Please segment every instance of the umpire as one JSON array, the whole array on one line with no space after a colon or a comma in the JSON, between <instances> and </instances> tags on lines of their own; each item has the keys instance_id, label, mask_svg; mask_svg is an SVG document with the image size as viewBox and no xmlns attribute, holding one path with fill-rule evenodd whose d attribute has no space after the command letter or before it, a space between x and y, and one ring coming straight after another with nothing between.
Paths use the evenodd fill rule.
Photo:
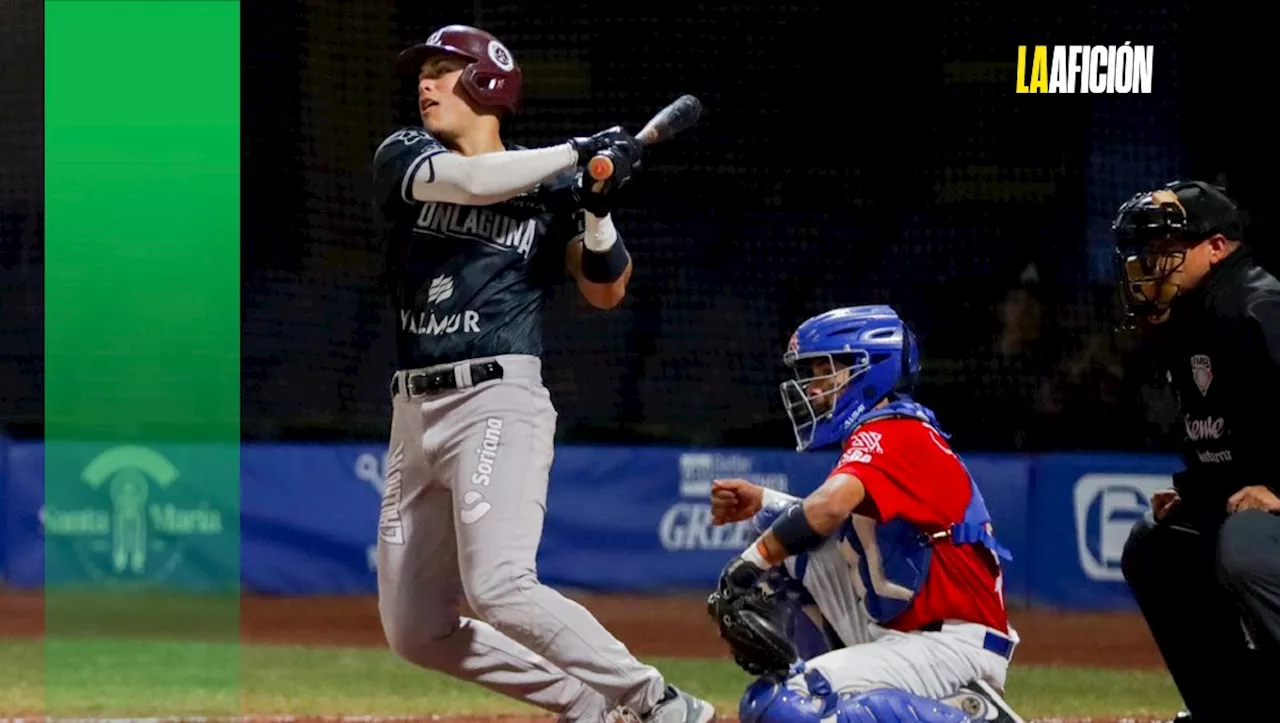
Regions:
<instances>
[{"instance_id":1,"label":"umpire","mask_svg":"<svg viewBox=\"0 0 1280 723\"><path fill-rule=\"evenodd\" d=\"M1280 454L1280 426L1275 415L1280 408L1280 281L1257 265L1243 241L1247 216L1221 189L1203 182L1173 182L1160 189L1137 194L1120 208L1114 222L1123 298L1130 318L1142 327L1142 345L1177 398L1184 431L1181 447L1186 469L1173 476L1173 488L1154 494L1150 513L1132 529L1122 556L1122 571L1189 711L1178 718L1203 723L1280 720L1280 705L1266 683L1280 671Z\"/></svg>"}]
</instances>

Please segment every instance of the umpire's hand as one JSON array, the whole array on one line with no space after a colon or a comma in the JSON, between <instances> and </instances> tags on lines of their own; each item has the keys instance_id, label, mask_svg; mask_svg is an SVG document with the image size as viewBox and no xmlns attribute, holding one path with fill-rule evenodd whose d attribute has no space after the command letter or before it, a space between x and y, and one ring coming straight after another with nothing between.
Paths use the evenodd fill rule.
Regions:
<instances>
[{"instance_id":1,"label":"umpire's hand","mask_svg":"<svg viewBox=\"0 0 1280 723\"><path fill-rule=\"evenodd\" d=\"M1166 516L1180 500L1180 498L1176 489L1169 488L1155 492L1152 497L1151 502L1151 506L1153 518L1158 522Z\"/></svg>"},{"instance_id":2,"label":"umpire's hand","mask_svg":"<svg viewBox=\"0 0 1280 723\"><path fill-rule=\"evenodd\" d=\"M1261 485L1257 485L1244 488L1228 499L1227 510L1230 515L1243 510L1257 509L1272 513L1280 512L1280 498L1268 487Z\"/></svg>"}]
</instances>

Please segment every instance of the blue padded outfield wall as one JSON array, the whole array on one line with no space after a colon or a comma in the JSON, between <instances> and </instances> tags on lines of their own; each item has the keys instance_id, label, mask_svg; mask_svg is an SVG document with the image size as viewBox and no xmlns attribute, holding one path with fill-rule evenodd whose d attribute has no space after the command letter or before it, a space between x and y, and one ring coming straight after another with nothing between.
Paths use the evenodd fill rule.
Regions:
<instances>
[{"instance_id":1,"label":"blue padded outfield wall","mask_svg":"<svg viewBox=\"0 0 1280 723\"><path fill-rule=\"evenodd\" d=\"M742 525L715 529L709 523L708 495L712 478L740 477L797 495L807 494L821 482L836 459L835 453L803 454L782 450L719 450L654 447L558 446L552 472L544 536L538 559L540 578L554 586L606 592L708 592L726 560L749 541ZM1011 605L1038 605L1081 610L1125 610L1134 606L1118 570L1120 553L1129 528L1147 510L1150 493L1171 483L1170 475L1180 467L1176 458L1113 454L1064 454L1035 456L969 454L964 457L988 502L998 534L1015 555L1006 570L1006 595ZM43 585L45 549L103 576L198 588L202 578L221 579L216 560L202 555L201 536L217 532L223 522L219 508L226 502L183 493L181 468L175 477L150 481L145 495L118 493L111 480L86 479L84 500L73 509L43 509L44 451L40 443L0 442L0 574L11 587L36 588ZM386 449L377 445L246 445L242 447L241 573L245 590L279 595L366 594L375 592L375 545Z\"/></svg>"}]
</instances>

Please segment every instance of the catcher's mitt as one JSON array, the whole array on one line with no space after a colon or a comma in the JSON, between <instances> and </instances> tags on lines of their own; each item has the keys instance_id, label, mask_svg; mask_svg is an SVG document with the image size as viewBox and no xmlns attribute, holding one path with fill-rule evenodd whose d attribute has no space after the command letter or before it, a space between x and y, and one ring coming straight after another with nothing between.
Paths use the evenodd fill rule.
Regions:
<instances>
[{"instance_id":1,"label":"catcher's mitt","mask_svg":"<svg viewBox=\"0 0 1280 723\"><path fill-rule=\"evenodd\" d=\"M723 589L712 593L708 599L708 614L717 622L720 636L729 646L736 663L747 672L756 675L780 674L784 676L799 658L794 644L784 630L779 609L759 586L729 597Z\"/></svg>"}]
</instances>

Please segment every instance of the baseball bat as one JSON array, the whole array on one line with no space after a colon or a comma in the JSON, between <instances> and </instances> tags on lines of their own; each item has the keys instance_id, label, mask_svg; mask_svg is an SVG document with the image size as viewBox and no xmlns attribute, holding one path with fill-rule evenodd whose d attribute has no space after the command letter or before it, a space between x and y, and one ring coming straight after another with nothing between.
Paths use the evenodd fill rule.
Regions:
<instances>
[{"instance_id":1,"label":"baseball bat","mask_svg":"<svg viewBox=\"0 0 1280 723\"><path fill-rule=\"evenodd\" d=\"M694 126L702 113L702 104L697 97L685 93L653 116L636 136L637 140L645 146L667 139ZM589 161L587 169L592 178L597 182L594 186L598 191L614 172L614 162L607 154L598 154Z\"/></svg>"}]
</instances>

